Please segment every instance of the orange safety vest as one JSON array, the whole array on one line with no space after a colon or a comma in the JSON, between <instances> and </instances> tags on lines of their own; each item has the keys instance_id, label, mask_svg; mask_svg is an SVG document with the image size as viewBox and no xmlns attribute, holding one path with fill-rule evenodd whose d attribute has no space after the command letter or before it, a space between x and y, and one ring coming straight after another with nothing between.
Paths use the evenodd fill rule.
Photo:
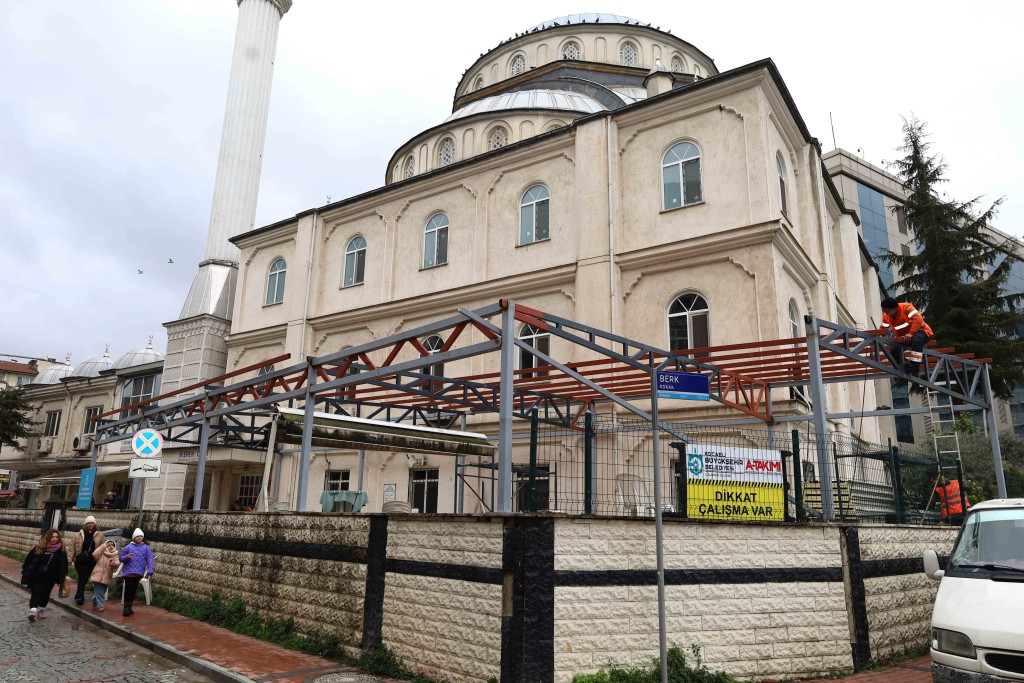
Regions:
<instances>
[{"instance_id":1,"label":"orange safety vest","mask_svg":"<svg viewBox=\"0 0 1024 683\"><path fill-rule=\"evenodd\" d=\"M964 507L969 508L970 504L965 495L961 495L960 485L957 480L951 480L944 486L938 485L935 489L938 495L942 519L946 519L951 515L963 514Z\"/></svg>"},{"instance_id":2,"label":"orange safety vest","mask_svg":"<svg viewBox=\"0 0 1024 683\"><path fill-rule=\"evenodd\" d=\"M934 336L932 330L924 320L922 316L912 304L900 302L898 306L898 311L895 319L890 318L888 314L883 313L882 329L886 331L892 329L895 336L911 336L923 328L929 337Z\"/></svg>"}]
</instances>

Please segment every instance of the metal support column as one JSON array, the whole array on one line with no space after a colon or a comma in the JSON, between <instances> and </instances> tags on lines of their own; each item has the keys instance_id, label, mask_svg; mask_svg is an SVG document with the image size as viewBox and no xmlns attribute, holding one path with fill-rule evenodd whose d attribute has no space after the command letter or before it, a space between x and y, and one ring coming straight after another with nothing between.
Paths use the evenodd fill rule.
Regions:
<instances>
[{"instance_id":1,"label":"metal support column","mask_svg":"<svg viewBox=\"0 0 1024 683\"><path fill-rule=\"evenodd\" d=\"M813 421L817 454L818 476L821 489L821 510L824 521L831 522L835 519L830 457L827 438L826 411L826 393L821 373L821 362L819 344L819 331L816 319L808 314L805 318L807 338L809 381L813 411Z\"/></svg>"},{"instance_id":2,"label":"metal support column","mask_svg":"<svg viewBox=\"0 0 1024 683\"><path fill-rule=\"evenodd\" d=\"M308 483L308 478L311 456L313 425L313 415L315 407L315 398L311 391L312 385L316 377L315 370L311 364L307 368L307 373L303 428L297 488L293 510L303 512L306 508L306 498Z\"/></svg>"},{"instance_id":3,"label":"metal support column","mask_svg":"<svg viewBox=\"0 0 1024 683\"><path fill-rule=\"evenodd\" d=\"M531 410L530 453L528 490L528 503L527 508L529 512L536 512L536 486L538 439L538 410L535 408Z\"/></svg>"},{"instance_id":4,"label":"metal support column","mask_svg":"<svg viewBox=\"0 0 1024 683\"><path fill-rule=\"evenodd\" d=\"M982 369L985 395L989 407L986 411L986 418L991 446L998 493L1001 498L1007 498L1007 493L998 430L998 425L995 413L994 399L992 391L989 366L986 364ZM965 483L960 481L961 487Z\"/></svg>"},{"instance_id":5,"label":"metal support column","mask_svg":"<svg viewBox=\"0 0 1024 683\"><path fill-rule=\"evenodd\" d=\"M514 396L513 395L513 372L515 357L515 301L507 300L507 307L502 314L502 330L500 354L500 387L498 465L498 486L496 506L496 512L507 513L512 511L511 501L512 493L512 429Z\"/></svg>"},{"instance_id":6,"label":"metal support column","mask_svg":"<svg viewBox=\"0 0 1024 683\"><path fill-rule=\"evenodd\" d=\"M594 500L594 447L595 437L593 425L593 412L588 410L584 415L584 423L585 427L584 436L584 510L585 514L589 515L593 514Z\"/></svg>"},{"instance_id":7,"label":"metal support column","mask_svg":"<svg viewBox=\"0 0 1024 683\"><path fill-rule=\"evenodd\" d=\"M91 451L90 465L88 466L91 468L97 467L99 446L94 442ZM13 488L13 481L11 484L11 488Z\"/></svg>"},{"instance_id":8,"label":"metal support column","mask_svg":"<svg viewBox=\"0 0 1024 683\"><path fill-rule=\"evenodd\" d=\"M210 422L209 418L206 414L206 403L204 400L204 414L201 422L200 431L200 438L196 482L192 508L195 512L201 509L204 492L205 474L208 455L208 449L210 429Z\"/></svg>"},{"instance_id":9,"label":"metal support column","mask_svg":"<svg viewBox=\"0 0 1024 683\"><path fill-rule=\"evenodd\" d=\"M652 368L651 374L652 458L654 471L653 476L655 515L657 583L659 630L660 675L661 683L668 683L667 654L667 629L665 575L664 558L661 477L660 434L658 411L657 380L658 368Z\"/></svg>"}]
</instances>

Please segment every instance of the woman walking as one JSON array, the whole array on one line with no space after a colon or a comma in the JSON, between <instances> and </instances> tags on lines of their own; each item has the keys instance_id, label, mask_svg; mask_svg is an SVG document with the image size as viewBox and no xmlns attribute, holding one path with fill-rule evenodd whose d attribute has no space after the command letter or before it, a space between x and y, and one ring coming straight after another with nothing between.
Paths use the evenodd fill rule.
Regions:
<instances>
[{"instance_id":1,"label":"woman walking","mask_svg":"<svg viewBox=\"0 0 1024 683\"><path fill-rule=\"evenodd\" d=\"M127 617L133 614L132 605L140 582L143 577L152 576L155 571L154 561L151 549L144 541L144 533L140 528L136 528L133 533L131 542L122 549L119 560L123 563L122 576L124 583L124 603L123 616Z\"/></svg>"},{"instance_id":2,"label":"woman walking","mask_svg":"<svg viewBox=\"0 0 1024 683\"><path fill-rule=\"evenodd\" d=\"M89 578L93 585L93 597L94 609L99 612L104 612L108 586L112 581L113 573L120 564L115 542L107 539L104 544L96 548L94 552L95 566Z\"/></svg>"},{"instance_id":3,"label":"woman walking","mask_svg":"<svg viewBox=\"0 0 1024 683\"><path fill-rule=\"evenodd\" d=\"M53 587L63 582L68 572L68 560L60 532L54 528L44 533L40 540L27 556L23 565L21 583L31 589L28 618L31 623L38 618L46 618L45 612Z\"/></svg>"},{"instance_id":4,"label":"woman walking","mask_svg":"<svg viewBox=\"0 0 1024 683\"><path fill-rule=\"evenodd\" d=\"M105 544L105 537L102 531L98 531L95 518L91 515L86 517L85 522L81 530L74 536L68 559L74 564L78 577L77 587L75 597L75 604L83 605L85 589L96 563L94 556L95 550Z\"/></svg>"}]
</instances>

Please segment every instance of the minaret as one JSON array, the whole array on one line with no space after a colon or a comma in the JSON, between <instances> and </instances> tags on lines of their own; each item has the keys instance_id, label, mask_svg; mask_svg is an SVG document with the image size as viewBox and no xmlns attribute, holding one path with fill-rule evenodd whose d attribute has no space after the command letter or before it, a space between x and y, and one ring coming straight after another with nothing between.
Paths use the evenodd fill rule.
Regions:
<instances>
[{"instance_id":1,"label":"minaret","mask_svg":"<svg viewBox=\"0 0 1024 683\"><path fill-rule=\"evenodd\" d=\"M227 240L254 227L262 159L268 116L279 23L292 4L292 0L237 0L239 9L221 143L205 254L178 319L165 324L168 340L161 391L167 392L224 373L227 362L226 336L230 330L239 251Z\"/></svg>"}]
</instances>

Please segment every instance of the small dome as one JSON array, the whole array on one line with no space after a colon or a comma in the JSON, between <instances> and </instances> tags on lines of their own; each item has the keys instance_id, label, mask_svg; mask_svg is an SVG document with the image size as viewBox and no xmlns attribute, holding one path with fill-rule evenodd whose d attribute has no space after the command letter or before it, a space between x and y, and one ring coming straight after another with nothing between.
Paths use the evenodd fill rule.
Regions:
<instances>
[{"instance_id":1,"label":"small dome","mask_svg":"<svg viewBox=\"0 0 1024 683\"><path fill-rule=\"evenodd\" d=\"M75 367L69 377L95 377L99 376L100 372L111 369L114 365L114 361L109 354L109 346L102 357L93 358L82 363Z\"/></svg>"},{"instance_id":2,"label":"small dome","mask_svg":"<svg viewBox=\"0 0 1024 683\"><path fill-rule=\"evenodd\" d=\"M547 29L556 26L560 26L580 24L628 24L642 26L650 26L626 16L604 13L578 13L559 17L536 25L527 30L527 33Z\"/></svg>"},{"instance_id":3,"label":"small dome","mask_svg":"<svg viewBox=\"0 0 1024 683\"><path fill-rule=\"evenodd\" d=\"M522 91L508 92L474 101L453 112L444 122L448 122L476 114L521 109L547 109L559 111L569 111L589 114L605 110L604 106L594 98L574 92L548 89L535 89Z\"/></svg>"},{"instance_id":4,"label":"small dome","mask_svg":"<svg viewBox=\"0 0 1024 683\"><path fill-rule=\"evenodd\" d=\"M147 364L164 360L164 355L153 348L152 341L152 337L150 337L149 342L146 348L128 352L119 358L113 365L113 369L125 369L131 367Z\"/></svg>"},{"instance_id":5,"label":"small dome","mask_svg":"<svg viewBox=\"0 0 1024 683\"><path fill-rule=\"evenodd\" d=\"M70 363L70 356L68 356L63 365L56 365L40 372L30 383L34 385L47 385L58 384L60 380L71 375L73 369Z\"/></svg>"}]
</instances>

